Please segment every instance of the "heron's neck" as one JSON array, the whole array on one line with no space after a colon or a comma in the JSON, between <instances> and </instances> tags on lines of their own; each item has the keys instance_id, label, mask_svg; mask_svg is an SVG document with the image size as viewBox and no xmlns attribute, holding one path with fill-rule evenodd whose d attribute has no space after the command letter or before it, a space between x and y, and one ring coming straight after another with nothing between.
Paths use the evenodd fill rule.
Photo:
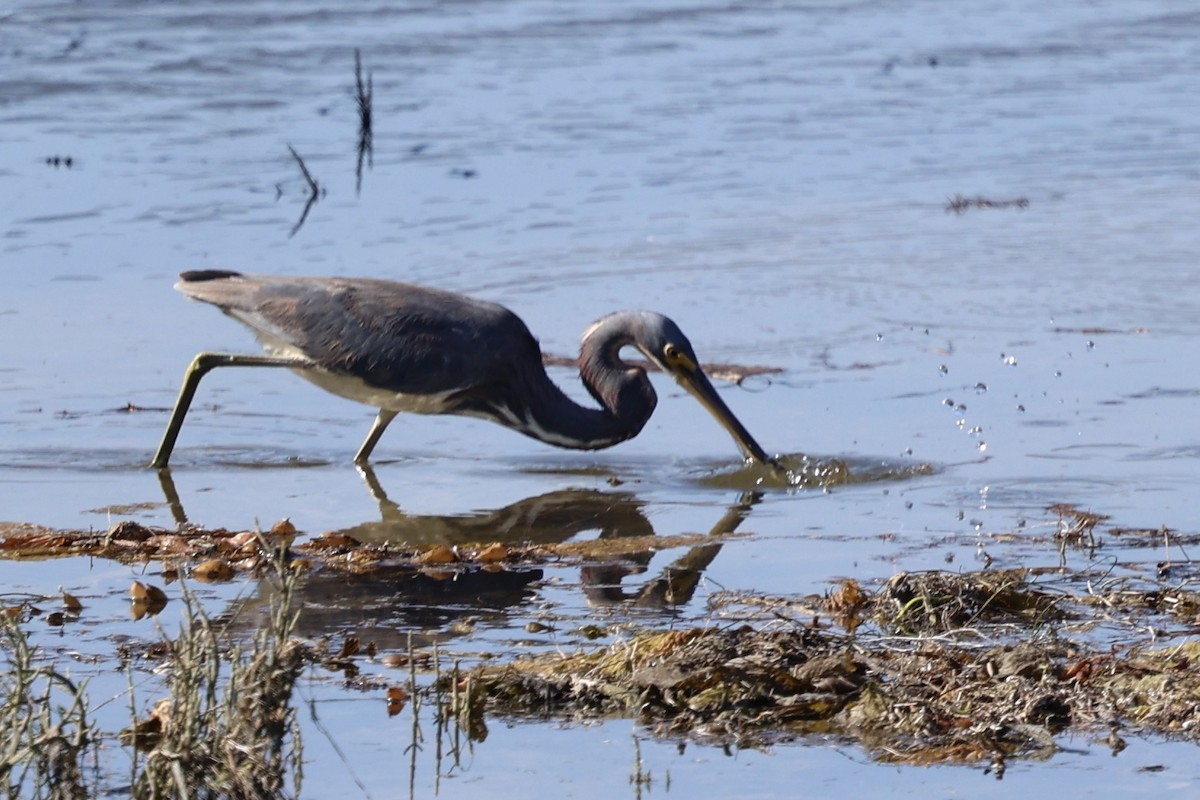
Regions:
<instances>
[{"instance_id":1,"label":"heron's neck","mask_svg":"<svg viewBox=\"0 0 1200 800\"><path fill-rule=\"evenodd\" d=\"M604 318L591 327L583 338L579 360L581 381L601 407L589 407L573 402L546 374L540 356L532 363L514 362L506 397L486 397L486 414L500 422L548 444L573 449L602 449L636 436L650 417L656 405L656 396L644 370L622 362L619 354L622 347L633 342L629 332L631 325L624 312Z\"/></svg>"},{"instance_id":2,"label":"heron's neck","mask_svg":"<svg viewBox=\"0 0 1200 800\"><path fill-rule=\"evenodd\" d=\"M609 398L598 395L585 372L580 376L604 407L598 408L581 405L570 398L543 372L531 381L529 400L523 409L508 408L500 412L504 422L531 437L558 447L588 450L607 448L637 435L649 418L655 403L653 392L644 373L639 370L640 375L626 379L644 384L644 389L649 391L649 401L638 404L621 403L615 395ZM644 395L640 388L629 387L626 391Z\"/></svg>"}]
</instances>

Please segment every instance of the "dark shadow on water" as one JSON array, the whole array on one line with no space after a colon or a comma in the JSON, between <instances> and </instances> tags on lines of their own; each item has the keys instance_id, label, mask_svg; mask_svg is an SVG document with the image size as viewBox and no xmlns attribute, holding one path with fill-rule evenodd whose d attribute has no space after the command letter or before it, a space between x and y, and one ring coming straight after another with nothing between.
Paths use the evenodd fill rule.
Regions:
<instances>
[{"instance_id":1,"label":"dark shadow on water","mask_svg":"<svg viewBox=\"0 0 1200 800\"><path fill-rule=\"evenodd\" d=\"M385 650L405 650L410 635L418 646L455 639L472 633L469 627L455 624L464 622L504 628L519 609L535 599L537 583L544 577L543 570L535 568L493 571L477 569L429 571L403 566L383 566L361 574L322 569L309 573L296 591L303 610L297 628L302 635L316 638L348 632ZM263 581L258 591L269 595L275 585Z\"/></svg>"}]
</instances>

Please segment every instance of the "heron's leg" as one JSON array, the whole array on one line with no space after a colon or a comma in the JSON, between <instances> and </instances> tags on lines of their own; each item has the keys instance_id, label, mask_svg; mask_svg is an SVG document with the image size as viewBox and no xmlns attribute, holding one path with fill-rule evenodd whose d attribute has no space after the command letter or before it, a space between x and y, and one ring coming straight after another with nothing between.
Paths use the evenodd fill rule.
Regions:
<instances>
[{"instance_id":1,"label":"heron's leg","mask_svg":"<svg viewBox=\"0 0 1200 800\"><path fill-rule=\"evenodd\" d=\"M379 482L376 474L372 466L369 463L365 462L356 462L356 467L360 475L374 499L378 502L390 502L387 497L385 491Z\"/></svg>"},{"instance_id":2,"label":"heron's leg","mask_svg":"<svg viewBox=\"0 0 1200 800\"><path fill-rule=\"evenodd\" d=\"M389 499L370 463L364 461L356 463L356 468L379 506L382 522L387 524L405 520L407 516L403 510L393 501Z\"/></svg>"},{"instance_id":3,"label":"heron's leg","mask_svg":"<svg viewBox=\"0 0 1200 800\"><path fill-rule=\"evenodd\" d=\"M185 525L188 521L169 468L165 467L157 470L160 486L177 527Z\"/></svg>"},{"instance_id":4,"label":"heron's leg","mask_svg":"<svg viewBox=\"0 0 1200 800\"><path fill-rule=\"evenodd\" d=\"M354 459L355 463L362 464L368 461L371 453L389 424L397 416L398 412L386 409L380 409L365 440L359 449Z\"/></svg>"},{"instance_id":5,"label":"heron's leg","mask_svg":"<svg viewBox=\"0 0 1200 800\"><path fill-rule=\"evenodd\" d=\"M159 469L166 468L183 423L201 378L214 368L226 366L303 368L313 366L312 362L305 359L239 354L227 354L203 352L194 357L187 370L169 422L158 449L150 466Z\"/></svg>"}]
</instances>

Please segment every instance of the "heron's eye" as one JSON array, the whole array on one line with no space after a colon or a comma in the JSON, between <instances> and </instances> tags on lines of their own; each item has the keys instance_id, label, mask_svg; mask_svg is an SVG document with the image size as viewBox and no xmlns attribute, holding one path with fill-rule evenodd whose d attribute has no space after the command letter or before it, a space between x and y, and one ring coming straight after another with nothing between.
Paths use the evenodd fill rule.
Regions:
<instances>
[{"instance_id":1,"label":"heron's eye","mask_svg":"<svg viewBox=\"0 0 1200 800\"><path fill-rule=\"evenodd\" d=\"M676 370L691 372L697 369L697 365L692 361L690 357L677 346L673 344L666 344L663 348L663 354L666 365Z\"/></svg>"}]
</instances>

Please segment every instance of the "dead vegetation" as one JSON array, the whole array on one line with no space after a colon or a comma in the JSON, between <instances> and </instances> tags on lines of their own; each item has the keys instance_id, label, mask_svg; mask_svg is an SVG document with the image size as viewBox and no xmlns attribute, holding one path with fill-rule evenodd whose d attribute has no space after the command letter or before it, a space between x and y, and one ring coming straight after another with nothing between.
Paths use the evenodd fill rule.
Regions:
<instances>
[{"instance_id":1,"label":"dead vegetation","mask_svg":"<svg viewBox=\"0 0 1200 800\"><path fill-rule=\"evenodd\" d=\"M364 81L360 49L355 48L355 98L358 115L358 132L356 173L356 194L361 193L364 161L369 169L373 166L373 76L368 72Z\"/></svg>"},{"instance_id":2,"label":"dead vegetation","mask_svg":"<svg viewBox=\"0 0 1200 800\"><path fill-rule=\"evenodd\" d=\"M6 797L70 798L87 796L82 757L84 749L95 740L96 732L89 720L89 708L83 685L51 664L43 663L30 645L20 626L19 614L0 614L4 650L8 657L5 671L0 676L0 791Z\"/></svg>"},{"instance_id":3,"label":"dead vegetation","mask_svg":"<svg viewBox=\"0 0 1200 800\"><path fill-rule=\"evenodd\" d=\"M602 649L519 659L502 666L481 666L471 674L495 714L545 717L634 716L660 735L758 747L818 733L857 742L877 759L912 764L990 762L999 770L1008 758L1045 758L1055 753L1055 736L1069 728L1120 742L1117 730L1200 739L1200 673L1192 669L1200 644L1189 642L1170 648L1141 645L1124 648L1093 646L1066 638L1069 623L1086 619L1086 603L1077 598L1041 590L1021 572L960 574L940 572L896 575L873 593L848 580L824 598L791 599L729 594L716 599L716 617L733 612L744 623L671 631L645 631Z\"/></svg>"},{"instance_id":4,"label":"dead vegetation","mask_svg":"<svg viewBox=\"0 0 1200 800\"><path fill-rule=\"evenodd\" d=\"M778 375L784 372L782 368L769 366L714 362L705 362L703 366L706 374L714 380L724 381L740 385L747 379L754 377ZM578 368L578 358L547 353L543 355L543 363L549 367ZM630 358L627 363L641 368L649 372L661 372L660 367L645 359Z\"/></svg>"},{"instance_id":5,"label":"dead vegetation","mask_svg":"<svg viewBox=\"0 0 1200 800\"><path fill-rule=\"evenodd\" d=\"M577 542L528 544L499 542L414 548L402 545L364 543L346 533L328 532L291 547L297 531L286 519L266 532L192 528L177 530L147 527L133 522L116 523L108 532L57 530L27 525L0 524L0 555L17 560L86 555L125 562L164 561L164 576L170 581L185 572L202 583L232 579L238 574L261 575L272 570L277 553L285 553L295 569L323 568L364 574L383 567L408 566L422 570L479 569L497 571L508 567L550 563L573 564L635 552L713 545L739 535L735 533L628 536Z\"/></svg>"},{"instance_id":6,"label":"dead vegetation","mask_svg":"<svg viewBox=\"0 0 1200 800\"><path fill-rule=\"evenodd\" d=\"M259 798L288 796L287 778L292 777L292 796L300 796L300 742L291 695L296 681L308 659L308 649L292 636L298 614L292 601L297 576L284 567L277 572L278 594L261 631L248 643L238 642L207 616L193 594L182 592L187 614L178 636L160 651L170 669L169 696L156 702L149 715L121 733L122 742L144 753L144 762L134 786L134 797Z\"/></svg>"},{"instance_id":7,"label":"dead vegetation","mask_svg":"<svg viewBox=\"0 0 1200 800\"><path fill-rule=\"evenodd\" d=\"M132 758L132 783L124 789L131 797L256 798L299 796L301 751L292 698L294 684L312 654L293 634L297 615L293 599L297 573L277 563L277 596L252 638L235 635L209 618L193 594L183 587L183 621L178 635L145 645L136 654L125 644L117 654L130 668L130 702L142 716L121 732L98 730L91 722L84 688L32 645L22 626L43 611L29 603L8 607L0 616L4 637L0 647L8 656L7 668L0 676L0 791L6 797L83 798L104 794L97 784L104 777L88 766L89 753L97 755L111 740L120 740ZM167 696L154 700L148 713L134 702L134 662L166 674ZM132 598L135 619L140 603L162 590L135 582ZM63 593L64 613L80 614L78 601Z\"/></svg>"},{"instance_id":8,"label":"dead vegetation","mask_svg":"<svg viewBox=\"0 0 1200 800\"><path fill-rule=\"evenodd\" d=\"M945 209L948 213L960 215L971 209L999 209L1014 208L1023 210L1029 207L1029 200L1025 197L1003 200L994 200L981 196L967 197L959 193L948 199Z\"/></svg>"},{"instance_id":9,"label":"dead vegetation","mask_svg":"<svg viewBox=\"0 0 1200 800\"><path fill-rule=\"evenodd\" d=\"M560 639L559 650L461 669L457 659L450 670L436 651L383 652L371 638L348 634L339 648L327 639L307 648L291 639L296 619L290 587L323 574L388 575L387 567L434 576L518 572L535 566L628 564L632 554L676 547L698 555L687 565L683 598L729 532L671 537L641 536L539 545L487 543L415 548L367 543L334 531L296 544L297 531L285 521L266 533L152 528L125 521L106 531L56 531L24 525L0 526L0 553L16 558L87 554L131 562L158 561L165 579L228 580L245 574L282 583L261 636L239 647L183 592L187 622L179 635L137 657L159 660L170 668L169 694L123 735L145 753L136 790L142 796L264 796L281 794L286 775L300 775L291 688L303 664L320 665L361 689L380 692L391 715L433 702L439 723L476 742L486 736L485 717L568 719L618 716L635 718L660 736L755 748L815 734L856 743L878 760L912 764L985 762L999 772L1010 758L1050 758L1064 730L1094 736L1119 750L1128 733L1200 739L1200 644L1190 640L1200 622L1200 602L1191 563L1124 564L1121 571L1072 571L1065 565L958 572L901 572L871 585L845 578L821 596L791 597L722 590L710 596L706 625L663 631L585 625ZM1028 537L1059 555L1151 540L1179 553L1197 539L1166 528L1105 528L1105 515L1056 504L1044 526L1053 533ZM66 724L42 716L36 737L41 773L72 774L53 754L77 754L89 739L81 693ZM412 672L403 687L367 674L367 664ZM155 588L134 584L133 607L153 601ZM78 601L63 593L63 615L79 614ZM7 745L28 763L36 747ZM7 610L14 620L32 611L18 605ZM432 685L418 685L417 670L431 676Z\"/></svg>"}]
</instances>

